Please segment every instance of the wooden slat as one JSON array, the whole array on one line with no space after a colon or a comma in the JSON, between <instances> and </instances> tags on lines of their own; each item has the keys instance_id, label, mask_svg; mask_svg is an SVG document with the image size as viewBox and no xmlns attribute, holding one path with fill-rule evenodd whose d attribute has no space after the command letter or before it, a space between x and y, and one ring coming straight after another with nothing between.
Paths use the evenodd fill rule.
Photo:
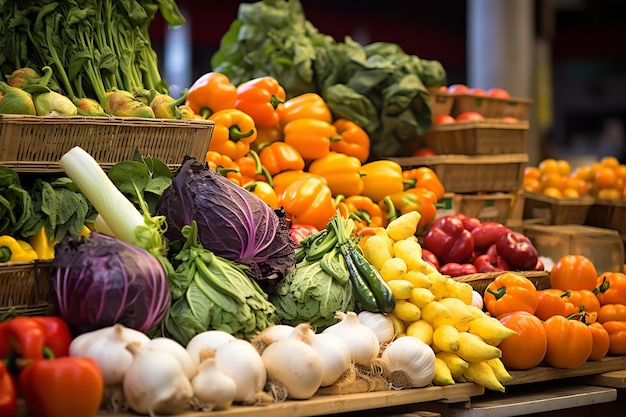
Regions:
<instances>
[{"instance_id":1,"label":"wooden slat","mask_svg":"<svg viewBox=\"0 0 626 417\"><path fill-rule=\"evenodd\" d=\"M620 370L618 371L609 372L597 375L587 376L580 380L586 384L622 389L626 388L626 370Z\"/></svg>"},{"instance_id":2,"label":"wooden slat","mask_svg":"<svg viewBox=\"0 0 626 417\"><path fill-rule=\"evenodd\" d=\"M597 361L589 361L580 367L573 369L563 369L539 366L526 371L509 371L514 378L504 385L515 385L533 383L552 380L590 375L599 374L614 371L626 369L626 356L618 356L616 357L607 357Z\"/></svg>"},{"instance_id":3,"label":"wooden slat","mask_svg":"<svg viewBox=\"0 0 626 417\"><path fill-rule=\"evenodd\" d=\"M252 417L297 417L325 415L398 406L450 399L459 399L459 401L467 401L473 396L478 396L484 393L483 387L470 383L465 383L446 386L434 386L415 389L371 392L365 393L338 395L317 395L310 399L299 401L288 401L281 403L264 406L234 406L227 410L206 412L198 412L190 411L177 415L181 417L237 417L241 416ZM102 412L97 416L116 417L138 417L132 413L123 413L113 414Z\"/></svg>"},{"instance_id":4,"label":"wooden slat","mask_svg":"<svg viewBox=\"0 0 626 417\"><path fill-rule=\"evenodd\" d=\"M499 398L473 402L469 408L450 408L450 417L504 417L519 416L573 408L615 401L617 397L617 391L612 388L579 385L558 387L549 390L543 389L533 392L516 395L509 395Z\"/></svg>"}]
</instances>

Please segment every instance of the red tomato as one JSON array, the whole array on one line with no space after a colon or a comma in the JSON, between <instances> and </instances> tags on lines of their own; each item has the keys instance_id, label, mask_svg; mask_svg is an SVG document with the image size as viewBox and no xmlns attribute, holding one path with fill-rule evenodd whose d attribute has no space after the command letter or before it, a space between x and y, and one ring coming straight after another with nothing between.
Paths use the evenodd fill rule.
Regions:
<instances>
[{"instance_id":1,"label":"red tomato","mask_svg":"<svg viewBox=\"0 0 626 417\"><path fill-rule=\"evenodd\" d=\"M440 114L442 115L438 115L433 118L433 124L451 124L456 122L455 118L447 114Z\"/></svg>"},{"instance_id":2,"label":"red tomato","mask_svg":"<svg viewBox=\"0 0 626 417\"><path fill-rule=\"evenodd\" d=\"M474 87L476 88L472 88L468 89L467 93L469 94L476 95L484 96L486 95L486 91L484 89Z\"/></svg>"},{"instance_id":3,"label":"red tomato","mask_svg":"<svg viewBox=\"0 0 626 417\"><path fill-rule=\"evenodd\" d=\"M510 94L505 89L499 88L494 88L487 90L486 94L489 96L493 97L504 98L510 98Z\"/></svg>"},{"instance_id":4,"label":"red tomato","mask_svg":"<svg viewBox=\"0 0 626 417\"><path fill-rule=\"evenodd\" d=\"M447 89L449 93L460 94L465 94L467 93L469 89L466 85L462 84L450 84Z\"/></svg>"},{"instance_id":5,"label":"red tomato","mask_svg":"<svg viewBox=\"0 0 626 417\"><path fill-rule=\"evenodd\" d=\"M506 123L511 123L516 124L514 123L519 123L519 119L511 116L506 116L499 119L499 120Z\"/></svg>"},{"instance_id":6,"label":"red tomato","mask_svg":"<svg viewBox=\"0 0 626 417\"><path fill-rule=\"evenodd\" d=\"M437 154L436 153L433 149L425 147L420 147L413 152L412 156L434 156Z\"/></svg>"},{"instance_id":7,"label":"red tomato","mask_svg":"<svg viewBox=\"0 0 626 417\"><path fill-rule=\"evenodd\" d=\"M483 121L484 117L480 113L472 111L468 111L460 114L456 117L456 122L463 121Z\"/></svg>"},{"instance_id":8,"label":"red tomato","mask_svg":"<svg viewBox=\"0 0 626 417\"><path fill-rule=\"evenodd\" d=\"M596 287L596 283L598 275L595 267L591 260L582 255L567 254L560 258L552 267L549 278L551 288L555 288L565 290L592 290Z\"/></svg>"}]
</instances>

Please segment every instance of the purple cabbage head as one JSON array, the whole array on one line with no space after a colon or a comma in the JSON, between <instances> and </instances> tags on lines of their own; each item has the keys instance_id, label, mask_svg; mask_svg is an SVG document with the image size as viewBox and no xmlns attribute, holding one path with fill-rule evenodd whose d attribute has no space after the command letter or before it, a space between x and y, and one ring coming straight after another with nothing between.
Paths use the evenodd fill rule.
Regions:
<instances>
[{"instance_id":1,"label":"purple cabbage head","mask_svg":"<svg viewBox=\"0 0 626 417\"><path fill-rule=\"evenodd\" d=\"M181 229L195 220L198 227L198 239L204 248L223 258L249 266L248 273L260 282L266 291L272 289L274 285L287 275L295 266L295 250L286 225L286 217L283 210L273 210L262 200L244 188L239 186L192 158L187 158L172 179L172 183L163 193L160 199L157 212L166 217L168 226L165 235L169 240L184 241Z\"/></svg>"},{"instance_id":2,"label":"purple cabbage head","mask_svg":"<svg viewBox=\"0 0 626 417\"><path fill-rule=\"evenodd\" d=\"M148 332L162 321L171 303L171 296L166 274L160 262L145 250L104 234L93 232L81 239L76 239L68 235L55 246L55 257L52 263L51 285L55 296L57 312L67 323L73 333L79 334L119 323L139 331Z\"/></svg>"}]
</instances>

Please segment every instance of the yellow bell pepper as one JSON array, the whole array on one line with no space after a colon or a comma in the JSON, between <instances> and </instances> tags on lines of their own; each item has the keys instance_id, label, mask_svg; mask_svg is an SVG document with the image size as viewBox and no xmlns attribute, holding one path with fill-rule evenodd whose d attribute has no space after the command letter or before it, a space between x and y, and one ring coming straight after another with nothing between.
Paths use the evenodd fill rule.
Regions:
<instances>
[{"instance_id":1,"label":"yellow bell pepper","mask_svg":"<svg viewBox=\"0 0 626 417\"><path fill-rule=\"evenodd\" d=\"M55 241L53 236L48 236L47 232L45 227L41 227L39 231L29 238L29 242L37 254L39 259L54 259L54 251Z\"/></svg>"},{"instance_id":2,"label":"yellow bell pepper","mask_svg":"<svg viewBox=\"0 0 626 417\"><path fill-rule=\"evenodd\" d=\"M330 151L330 146L331 142L341 140L341 136L338 135L335 127L331 124L321 120L307 118L305 119L299 119L289 122L284 128L284 142L294 147L305 160L312 160L319 159L327 155Z\"/></svg>"},{"instance_id":3,"label":"yellow bell pepper","mask_svg":"<svg viewBox=\"0 0 626 417\"><path fill-rule=\"evenodd\" d=\"M251 116L238 109L227 109L216 112L208 118L214 122L214 129L209 146L209 151L215 151L232 159L235 160L247 154L250 148L250 144L256 140L257 132L255 127L255 123Z\"/></svg>"},{"instance_id":4,"label":"yellow bell pepper","mask_svg":"<svg viewBox=\"0 0 626 417\"><path fill-rule=\"evenodd\" d=\"M280 123L284 126L293 120L302 119L314 119L321 120L327 123L332 123L332 116L329 108L323 98L315 92L301 94L285 101L279 109Z\"/></svg>"},{"instance_id":5,"label":"yellow bell pepper","mask_svg":"<svg viewBox=\"0 0 626 417\"><path fill-rule=\"evenodd\" d=\"M36 260L38 257L37 253L28 242L18 239L8 235L2 235L0 238L0 262L28 262Z\"/></svg>"},{"instance_id":6,"label":"yellow bell pepper","mask_svg":"<svg viewBox=\"0 0 626 417\"><path fill-rule=\"evenodd\" d=\"M360 195L363 189L363 182L361 172L361 163L358 158L335 152L329 152L326 156L315 160L310 164L308 171L312 173L317 174L325 178L334 196L342 195L347 196Z\"/></svg>"},{"instance_id":7,"label":"yellow bell pepper","mask_svg":"<svg viewBox=\"0 0 626 417\"><path fill-rule=\"evenodd\" d=\"M361 172L364 174L362 178L364 186L361 194L369 197L376 202L380 202L385 196L404 191L404 184L402 174L402 167L394 161L388 160L376 160L362 165Z\"/></svg>"}]
</instances>

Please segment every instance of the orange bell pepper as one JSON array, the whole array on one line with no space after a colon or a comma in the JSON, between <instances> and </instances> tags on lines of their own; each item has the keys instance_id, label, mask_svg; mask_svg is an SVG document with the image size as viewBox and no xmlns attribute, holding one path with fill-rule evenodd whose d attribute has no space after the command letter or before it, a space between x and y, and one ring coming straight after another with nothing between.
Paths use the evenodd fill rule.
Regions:
<instances>
[{"instance_id":1,"label":"orange bell pepper","mask_svg":"<svg viewBox=\"0 0 626 417\"><path fill-rule=\"evenodd\" d=\"M369 157L370 147L370 140L369 136L365 130L355 123L346 119L338 119L333 124L337 132L341 137L341 141L333 141L330 145L331 151L343 153L347 155L353 156L359 159L361 163L365 163Z\"/></svg>"},{"instance_id":2,"label":"orange bell pepper","mask_svg":"<svg viewBox=\"0 0 626 417\"><path fill-rule=\"evenodd\" d=\"M354 196L349 196L342 201L347 207L350 218L354 220L357 232L367 227L371 228L383 226L383 213L379 205L368 197L361 195L352 195Z\"/></svg>"},{"instance_id":3,"label":"orange bell pepper","mask_svg":"<svg viewBox=\"0 0 626 417\"><path fill-rule=\"evenodd\" d=\"M286 94L284 89L275 78L268 76L263 76L244 82L237 87L237 95L234 107L250 115L258 127L267 126L274 126L278 124L280 119L278 107L283 104L286 98Z\"/></svg>"},{"instance_id":4,"label":"orange bell pepper","mask_svg":"<svg viewBox=\"0 0 626 417\"><path fill-rule=\"evenodd\" d=\"M209 146L209 150L215 151L227 156L234 160L243 156L250 150L250 143L255 141L257 135L254 120L249 115L238 109L227 109L216 112L208 118L214 122L214 129Z\"/></svg>"},{"instance_id":5,"label":"orange bell pepper","mask_svg":"<svg viewBox=\"0 0 626 417\"><path fill-rule=\"evenodd\" d=\"M347 196L360 195L363 189L363 182L360 170L361 168L361 163L357 158L340 153L330 152L325 156L315 160L309 165L308 171L314 174L317 174L325 178L334 196L342 195Z\"/></svg>"},{"instance_id":6,"label":"orange bell pepper","mask_svg":"<svg viewBox=\"0 0 626 417\"><path fill-rule=\"evenodd\" d=\"M592 290L581 289L579 290L570 290L566 291L567 300L575 306L579 311L583 311L590 313L597 313L600 309L600 303L596 295Z\"/></svg>"},{"instance_id":7,"label":"orange bell pepper","mask_svg":"<svg viewBox=\"0 0 626 417\"><path fill-rule=\"evenodd\" d=\"M301 119L315 119L323 121L327 123L332 123L332 116L330 110L325 101L319 94L311 92L309 93L304 93L286 100L279 108L280 124L283 126L294 120Z\"/></svg>"},{"instance_id":8,"label":"orange bell pepper","mask_svg":"<svg viewBox=\"0 0 626 417\"><path fill-rule=\"evenodd\" d=\"M626 305L622 304L606 304L601 306L598 312L597 321L603 323L610 321L626 321Z\"/></svg>"},{"instance_id":9,"label":"orange bell pepper","mask_svg":"<svg viewBox=\"0 0 626 417\"><path fill-rule=\"evenodd\" d=\"M420 202L422 207L420 212L421 216L420 220L418 224L418 229L425 229L432 223L436 216L437 212L437 205L438 199L436 195L432 190L422 187L413 187L405 190L406 193L415 195Z\"/></svg>"},{"instance_id":10,"label":"orange bell pepper","mask_svg":"<svg viewBox=\"0 0 626 417\"><path fill-rule=\"evenodd\" d=\"M215 72L208 72L196 80L189 89L188 95L185 104L190 107L193 112L204 119L221 110L230 109L234 108L237 95L237 90L236 86L232 84L227 76L223 74Z\"/></svg>"},{"instance_id":11,"label":"orange bell pepper","mask_svg":"<svg viewBox=\"0 0 626 417\"><path fill-rule=\"evenodd\" d=\"M68 357L63 357L55 359L36 361L21 371L19 378L20 391L25 399L30 415L38 417L60 417L64 416L83 417L92 417L96 415L101 403L104 387L102 374L96 362L90 358Z\"/></svg>"},{"instance_id":12,"label":"orange bell pepper","mask_svg":"<svg viewBox=\"0 0 626 417\"><path fill-rule=\"evenodd\" d=\"M278 198L275 191L271 185L266 182L262 181L253 181L244 184L243 187L249 191L254 194L267 204L273 209L276 209L278 206Z\"/></svg>"},{"instance_id":13,"label":"orange bell pepper","mask_svg":"<svg viewBox=\"0 0 626 417\"><path fill-rule=\"evenodd\" d=\"M422 202L413 194L403 191L395 193L386 196L379 202L379 206L383 214L383 226L387 226L392 221L398 218L403 214L411 211L415 211L419 213L422 211Z\"/></svg>"},{"instance_id":14,"label":"orange bell pepper","mask_svg":"<svg viewBox=\"0 0 626 417\"><path fill-rule=\"evenodd\" d=\"M272 178L266 167L263 166L257 152L251 149L247 154L239 158L234 161L238 168L242 176L244 184L251 181L260 180L268 183L273 187Z\"/></svg>"},{"instance_id":15,"label":"orange bell pepper","mask_svg":"<svg viewBox=\"0 0 626 417\"><path fill-rule=\"evenodd\" d=\"M407 188L421 187L429 189L434 192L438 201L442 198L445 192L444 186L438 176L431 168L425 167L420 167L406 170L403 170L402 175L403 179L410 180L405 182Z\"/></svg>"},{"instance_id":16,"label":"orange bell pepper","mask_svg":"<svg viewBox=\"0 0 626 417\"><path fill-rule=\"evenodd\" d=\"M273 176L281 172L289 170L303 170L305 167L305 162L302 156L293 146L283 142L275 142L262 148L259 153L259 157L262 165L266 167L269 173Z\"/></svg>"},{"instance_id":17,"label":"orange bell pepper","mask_svg":"<svg viewBox=\"0 0 626 417\"><path fill-rule=\"evenodd\" d=\"M547 338L547 348L544 360L549 365L557 368L572 369L582 366L590 357L593 347L593 338L590 330L586 324L580 321L559 315L555 315L543 322Z\"/></svg>"},{"instance_id":18,"label":"orange bell pepper","mask_svg":"<svg viewBox=\"0 0 626 417\"><path fill-rule=\"evenodd\" d=\"M610 343L609 348L608 354L613 355L626 355L626 321L608 321L601 324L606 329L609 334Z\"/></svg>"},{"instance_id":19,"label":"orange bell pepper","mask_svg":"<svg viewBox=\"0 0 626 417\"><path fill-rule=\"evenodd\" d=\"M402 175L402 167L394 161L388 160L377 160L362 165L361 172L364 174L362 178L364 186L362 194L370 198L374 201L379 202L386 196L403 191L404 187Z\"/></svg>"},{"instance_id":20,"label":"orange bell pepper","mask_svg":"<svg viewBox=\"0 0 626 417\"><path fill-rule=\"evenodd\" d=\"M302 156L306 160L315 160L325 157L330 151L330 146L331 142L341 140L341 138L337 133L335 127L331 124L324 121L308 118L310 119L299 119L289 122L284 128L284 142L294 147Z\"/></svg>"},{"instance_id":21,"label":"orange bell pepper","mask_svg":"<svg viewBox=\"0 0 626 417\"><path fill-rule=\"evenodd\" d=\"M601 304L626 304L626 274L619 272L605 272L600 274L597 280L597 286L594 292Z\"/></svg>"},{"instance_id":22,"label":"orange bell pepper","mask_svg":"<svg viewBox=\"0 0 626 417\"><path fill-rule=\"evenodd\" d=\"M567 293L557 289L550 289L552 288L538 291L538 301L536 310L534 314L542 320L546 320L554 315L561 315L566 317L579 311L578 307L568 301Z\"/></svg>"},{"instance_id":23,"label":"orange bell pepper","mask_svg":"<svg viewBox=\"0 0 626 417\"><path fill-rule=\"evenodd\" d=\"M229 157L218 152L209 150L206 157L206 161L209 167L215 170L220 175L225 177L234 183L241 186L243 183L243 177L236 163Z\"/></svg>"},{"instance_id":24,"label":"orange bell pepper","mask_svg":"<svg viewBox=\"0 0 626 417\"><path fill-rule=\"evenodd\" d=\"M537 290L532 281L521 275L511 272L505 272L494 279L486 288L483 296L485 308L494 316L498 316L515 311L525 311L533 315L536 310L538 302L538 295Z\"/></svg>"},{"instance_id":25,"label":"orange bell pepper","mask_svg":"<svg viewBox=\"0 0 626 417\"><path fill-rule=\"evenodd\" d=\"M287 170L280 173L272 177L272 181L275 192L280 196L285 189L292 183L302 179L313 177L318 179L327 185L327 182L325 178L307 171L299 170Z\"/></svg>"},{"instance_id":26,"label":"orange bell pepper","mask_svg":"<svg viewBox=\"0 0 626 417\"><path fill-rule=\"evenodd\" d=\"M272 126L257 126L257 137L255 141L251 144L251 149L252 149L258 152L263 147L274 142L281 141L283 140L283 131L281 125L276 125Z\"/></svg>"},{"instance_id":27,"label":"orange bell pepper","mask_svg":"<svg viewBox=\"0 0 626 417\"><path fill-rule=\"evenodd\" d=\"M593 344L592 345L592 351L589 357L589 360L599 360L605 357L608 353L610 345L610 337L608 331L604 328L602 324L598 322L595 322L588 325L588 329L589 329L592 335Z\"/></svg>"},{"instance_id":28,"label":"orange bell pepper","mask_svg":"<svg viewBox=\"0 0 626 417\"><path fill-rule=\"evenodd\" d=\"M308 224L313 226L320 230L325 229L331 218L335 215L336 211L334 202L330 188L322 181L314 177L309 177L292 183L283 191L279 198L279 205L283 206L288 217L292 224Z\"/></svg>"}]
</instances>

